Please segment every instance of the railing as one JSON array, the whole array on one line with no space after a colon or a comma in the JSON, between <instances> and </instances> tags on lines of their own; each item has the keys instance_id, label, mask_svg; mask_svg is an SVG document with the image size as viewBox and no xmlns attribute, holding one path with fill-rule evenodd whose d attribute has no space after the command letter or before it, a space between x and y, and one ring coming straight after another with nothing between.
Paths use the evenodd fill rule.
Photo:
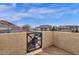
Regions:
<instances>
[{"instance_id":1,"label":"railing","mask_svg":"<svg viewBox=\"0 0 79 59\"><path fill-rule=\"evenodd\" d=\"M32 33L27 33L27 53L28 53L37 49L41 48L42 46L42 33L40 32L30 32Z\"/></svg>"}]
</instances>

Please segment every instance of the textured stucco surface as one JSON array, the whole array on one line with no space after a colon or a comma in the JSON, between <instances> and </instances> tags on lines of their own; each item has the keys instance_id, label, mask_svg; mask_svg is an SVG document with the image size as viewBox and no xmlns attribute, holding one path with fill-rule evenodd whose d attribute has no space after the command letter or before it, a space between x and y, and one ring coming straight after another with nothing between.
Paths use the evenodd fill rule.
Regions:
<instances>
[{"instance_id":1,"label":"textured stucco surface","mask_svg":"<svg viewBox=\"0 0 79 59\"><path fill-rule=\"evenodd\" d=\"M20 33L10 33L6 34L8 33L2 34L0 34L0 54L11 54L9 55L13 54L11 55L15 54L13 55L18 54L26 54L26 33L24 32Z\"/></svg>"},{"instance_id":2,"label":"textured stucco surface","mask_svg":"<svg viewBox=\"0 0 79 59\"><path fill-rule=\"evenodd\" d=\"M79 33L66 32L54 32L54 45L67 51L74 54L79 54Z\"/></svg>"},{"instance_id":3,"label":"textured stucco surface","mask_svg":"<svg viewBox=\"0 0 79 59\"><path fill-rule=\"evenodd\" d=\"M42 34L42 48L45 48L50 46L53 45L53 31L43 31Z\"/></svg>"},{"instance_id":4,"label":"textured stucco surface","mask_svg":"<svg viewBox=\"0 0 79 59\"><path fill-rule=\"evenodd\" d=\"M78 54L79 56L79 33L65 32L61 32L53 31L55 32L51 31L43 31L42 34L42 49L38 51L37 49L38 53L39 51L43 51L41 50L50 46L55 45L55 46L63 49L73 54ZM10 33L6 34L8 33L2 34L0 34L0 54L3 55L1 54L8 55L14 55L18 54L16 55L23 54L21 55L25 54L23 55L27 54L27 33L25 32L22 32L18 33ZM35 53L34 54L36 53L35 51L31 54Z\"/></svg>"}]
</instances>

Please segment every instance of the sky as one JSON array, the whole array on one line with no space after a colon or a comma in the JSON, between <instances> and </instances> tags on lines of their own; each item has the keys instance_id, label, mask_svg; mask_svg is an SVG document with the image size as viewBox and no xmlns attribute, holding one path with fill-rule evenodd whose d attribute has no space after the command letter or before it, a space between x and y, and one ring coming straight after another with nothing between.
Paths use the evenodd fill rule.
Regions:
<instances>
[{"instance_id":1,"label":"sky","mask_svg":"<svg viewBox=\"0 0 79 59\"><path fill-rule=\"evenodd\" d=\"M0 3L0 19L2 20L6 20L13 23L14 24L19 25L17 26L21 26L27 24L32 25L30 26L35 27L41 25L47 25L45 24L52 25L79 25L79 4L77 3Z\"/></svg>"}]
</instances>

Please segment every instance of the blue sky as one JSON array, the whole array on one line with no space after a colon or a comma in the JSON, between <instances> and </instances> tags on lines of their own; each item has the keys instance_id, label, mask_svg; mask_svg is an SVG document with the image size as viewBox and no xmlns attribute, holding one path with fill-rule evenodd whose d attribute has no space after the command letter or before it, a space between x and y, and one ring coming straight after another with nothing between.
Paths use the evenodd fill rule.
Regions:
<instances>
[{"instance_id":1,"label":"blue sky","mask_svg":"<svg viewBox=\"0 0 79 59\"><path fill-rule=\"evenodd\" d=\"M0 4L0 19L9 21L17 25L21 26L25 24L29 24L33 27L35 27L43 24L56 25L79 25L79 4L75 3L76 4L71 3L73 4L69 3L71 4L67 3L62 3L64 4L58 3L2 3L4 4Z\"/></svg>"}]
</instances>

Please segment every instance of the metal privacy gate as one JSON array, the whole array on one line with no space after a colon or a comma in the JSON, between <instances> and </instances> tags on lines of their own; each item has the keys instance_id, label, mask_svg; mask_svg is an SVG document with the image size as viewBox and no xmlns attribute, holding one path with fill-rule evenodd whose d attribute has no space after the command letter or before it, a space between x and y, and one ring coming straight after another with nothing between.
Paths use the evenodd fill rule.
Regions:
<instances>
[{"instance_id":1,"label":"metal privacy gate","mask_svg":"<svg viewBox=\"0 0 79 59\"><path fill-rule=\"evenodd\" d=\"M27 36L27 53L28 53L37 49L42 48L42 33L40 32L31 32L33 33L28 33Z\"/></svg>"}]
</instances>

